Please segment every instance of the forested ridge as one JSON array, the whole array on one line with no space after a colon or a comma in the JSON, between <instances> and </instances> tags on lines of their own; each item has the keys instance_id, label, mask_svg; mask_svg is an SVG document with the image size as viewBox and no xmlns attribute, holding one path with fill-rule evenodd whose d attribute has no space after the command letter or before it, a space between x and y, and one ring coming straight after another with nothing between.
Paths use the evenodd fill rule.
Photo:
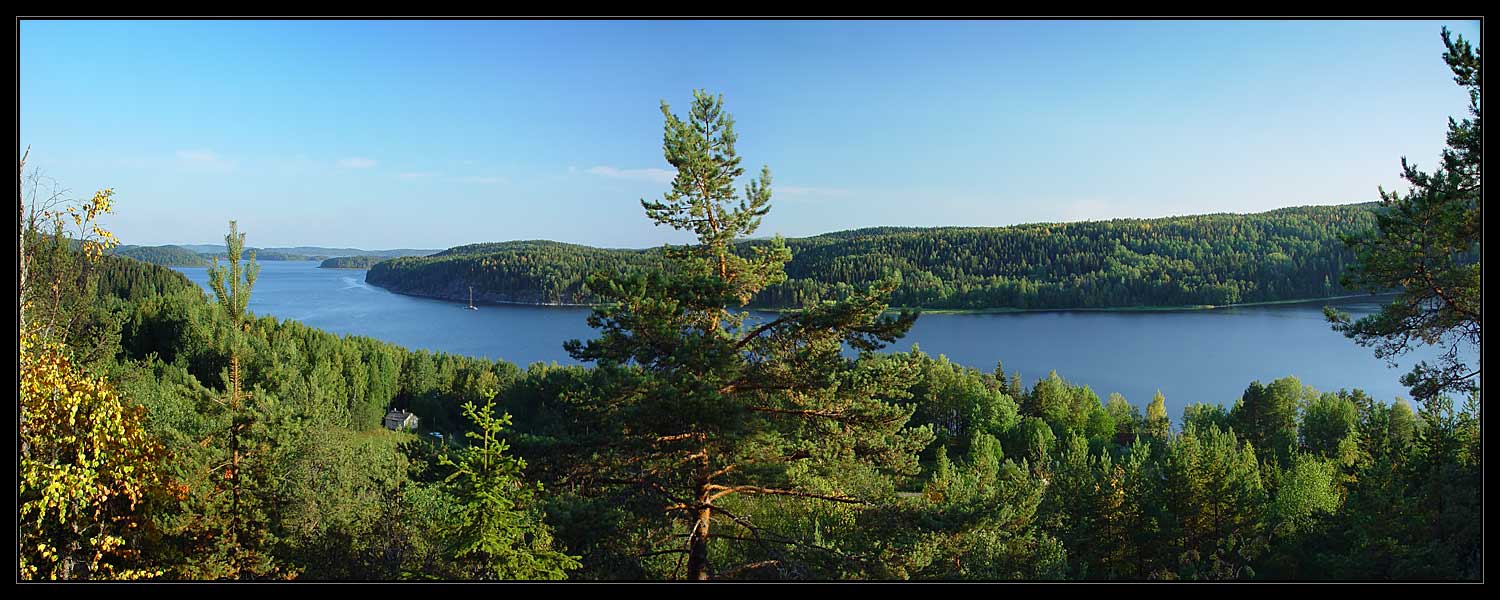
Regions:
<instances>
[{"instance_id":1,"label":"forested ridge","mask_svg":"<svg viewBox=\"0 0 1500 600\"><path fill-rule=\"evenodd\" d=\"M1349 205L1295 207L1248 215L1224 214L975 228L871 228L784 240L792 252L785 281L758 292L749 306L759 308L791 308L843 297L893 272L903 276L891 299L892 305L936 309L982 309L1107 308L1149 306L1218 305L1323 297L1347 293L1338 278L1353 256L1341 239L1373 228L1375 203ZM586 283L594 272L626 272L662 268L660 250L612 250L542 240L465 245L428 257L397 258L372 266L366 281L397 292L453 299L465 299L472 284L477 300L549 304L592 304L600 298ZM736 244L736 253L746 255L772 242L754 239Z\"/></svg>"},{"instance_id":2,"label":"forested ridge","mask_svg":"<svg viewBox=\"0 0 1500 600\"><path fill-rule=\"evenodd\" d=\"M173 245L162 246L121 246L114 249L113 254L163 266L185 266L192 267L207 266L210 260L206 257L188 249Z\"/></svg>"}]
</instances>

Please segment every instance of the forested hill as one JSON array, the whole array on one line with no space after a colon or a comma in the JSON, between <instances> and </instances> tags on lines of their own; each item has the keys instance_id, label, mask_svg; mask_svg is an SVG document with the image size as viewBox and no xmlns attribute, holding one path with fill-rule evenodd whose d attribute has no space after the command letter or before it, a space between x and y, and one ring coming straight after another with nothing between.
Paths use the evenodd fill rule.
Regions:
<instances>
[{"instance_id":1,"label":"forested hill","mask_svg":"<svg viewBox=\"0 0 1500 600\"><path fill-rule=\"evenodd\" d=\"M1352 205L1294 207L1253 214L1216 214L1160 218L1018 225L1006 227L872 228L785 240L793 252L786 283L768 288L754 299L751 306L770 308L789 307L841 297L891 272L900 272L904 280L892 297L892 305L935 309L1058 308L1106 308L1144 306L1219 305L1330 296L1344 293L1337 279L1352 257L1340 237L1373 229L1376 203ZM473 285L476 300L535 303L585 304L596 300L583 282L595 271L617 272L653 267L659 263L659 250L613 250L542 241L464 245L429 257L398 258L373 265L366 281L400 293L463 300ZM755 240L741 244L742 252L767 240Z\"/></svg>"},{"instance_id":2,"label":"forested hill","mask_svg":"<svg viewBox=\"0 0 1500 600\"><path fill-rule=\"evenodd\" d=\"M112 254L130 258L153 264L164 266L184 266L193 267L206 266L210 263L208 259L189 249L173 245L155 246L143 246L127 245L118 247L112 250Z\"/></svg>"},{"instance_id":3,"label":"forested hill","mask_svg":"<svg viewBox=\"0 0 1500 600\"><path fill-rule=\"evenodd\" d=\"M375 264L388 258L387 257L375 256L365 255L367 256L350 256L329 258L321 262L320 268L341 269L357 269L361 270L368 269Z\"/></svg>"},{"instance_id":4,"label":"forested hill","mask_svg":"<svg viewBox=\"0 0 1500 600\"><path fill-rule=\"evenodd\" d=\"M438 250L426 249L408 249L366 250L354 248L336 248L312 246L248 248L245 251L255 250L259 255L266 254L332 257L357 256L375 256L386 257L409 256L422 256L434 254ZM179 244L179 246L201 254L216 255L222 255L225 251L225 247L221 244Z\"/></svg>"}]
</instances>

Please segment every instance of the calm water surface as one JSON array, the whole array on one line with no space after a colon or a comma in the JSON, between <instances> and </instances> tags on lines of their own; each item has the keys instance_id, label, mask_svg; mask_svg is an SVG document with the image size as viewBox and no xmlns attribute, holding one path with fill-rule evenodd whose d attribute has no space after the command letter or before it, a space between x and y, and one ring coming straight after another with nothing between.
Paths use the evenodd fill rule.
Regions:
<instances>
[{"instance_id":1,"label":"calm water surface","mask_svg":"<svg viewBox=\"0 0 1500 600\"><path fill-rule=\"evenodd\" d=\"M1046 312L1003 314L926 314L895 348L904 351L916 345L929 354L990 372L1001 359L1007 372L1019 370L1028 386L1054 369L1067 381L1089 385L1102 398L1117 391L1142 409L1158 389L1165 395L1169 413L1176 421L1185 405L1198 402L1233 403L1252 380L1265 382L1291 374L1322 391L1358 387L1382 401L1408 396L1398 380L1417 360L1433 358L1437 353L1428 348L1403 358L1395 369L1328 327L1322 316L1322 305L1331 303L1359 317L1378 310L1378 300L1353 299L1300 304L1169 312ZM523 366L533 362L575 363L561 347L564 340L593 338L595 331L585 324L588 308L487 305L470 312L464 304L399 295L364 283L365 271L320 269L317 262L265 261L248 306L253 313L295 320L333 333L367 336L411 348L506 360ZM206 268L177 268L207 290Z\"/></svg>"}]
</instances>

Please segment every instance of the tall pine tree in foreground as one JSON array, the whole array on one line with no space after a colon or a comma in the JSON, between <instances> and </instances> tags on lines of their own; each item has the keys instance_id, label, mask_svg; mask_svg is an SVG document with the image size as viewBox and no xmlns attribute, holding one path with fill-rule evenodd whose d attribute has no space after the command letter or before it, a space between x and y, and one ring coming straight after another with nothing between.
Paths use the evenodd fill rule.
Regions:
<instances>
[{"instance_id":1,"label":"tall pine tree in foreground","mask_svg":"<svg viewBox=\"0 0 1500 600\"><path fill-rule=\"evenodd\" d=\"M576 405L590 437L576 440L595 454L569 483L624 498L658 533L641 559L670 559L663 571L691 580L722 576L778 576L789 562L776 548L801 551L809 543L793 531L774 531L738 513L736 504L768 496L856 507L893 493L888 473L915 475L918 451L932 440L931 430L905 427L913 408L876 399L900 396L914 370L900 361L852 360L841 353L845 345L864 354L904 336L917 315L886 316L887 298L899 279L886 279L866 292L754 322L742 308L757 291L784 280L790 252L780 238L749 251L737 251L735 241L752 235L771 206L771 175L766 168L739 194L734 185L742 174L733 119L723 109L722 98L697 91L685 121L663 103L665 159L678 171L662 201L641 201L652 222L697 234L697 244L666 248L667 269L642 275L592 278L589 285L607 300L587 321L602 332L598 339L565 344L574 359L595 363L595 394ZM737 543L755 543L773 558L735 565L715 563L711 549Z\"/></svg>"},{"instance_id":2,"label":"tall pine tree in foreground","mask_svg":"<svg viewBox=\"0 0 1500 600\"><path fill-rule=\"evenodd\" d=\"M214 558L222 561L222 571L215 576L230 578L255 578L284 575L269 550L276 543L270 533L261 499L261 489L270 485L265 479L262 443L253 433L255 422L250 395L243 392L242 358L247 354L246 338L249 334L250 316L247 310L249 297L259 273L254 250L250 252L247 264L242 264L245 235L237 230L237 222L230 220L230 231L225 237L227 262L221 265L216 258L208 273L216 308L223 316L216 320L218 343L229 358L229 367L224 377L228 399L225 404L231 424L227 433L228 458L222 467L222 483L216 487L215 498L227 522L216 525L224 528L221 535L210 537L215 540Z\"/></svg>"}]
</instances>

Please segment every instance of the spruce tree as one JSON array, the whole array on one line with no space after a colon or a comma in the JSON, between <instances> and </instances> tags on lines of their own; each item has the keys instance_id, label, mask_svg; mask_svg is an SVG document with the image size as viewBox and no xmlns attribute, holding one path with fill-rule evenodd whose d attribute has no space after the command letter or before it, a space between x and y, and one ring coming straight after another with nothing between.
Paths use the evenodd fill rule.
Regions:
<instances>
[{"instance_id":1,"label":"spruce tree","mask_svg":"<svg viewBox=\"0 0 1500 600\"><path fill-rule=\"evenodd\" d=\"M724 111L722 97L696 91L686 119L679 119L663 101L665 159L678 171L662 200L641 202L652 222L697 234L697 244L665 248L666 269L637 276L593 276L588 285L607 300L587 321L602 332L598 339L565 344L574 359L595 363L596 397L578 405L596 456L572 480L575 485L620 490L648 521L671 520L649 555L676 558L673 574L696 580L735 573L775 573L786 564L779 558L736 567L712 564L711 542L793 546L798 532L774 532L729 510L729 503L771 496L856 506L893 493L887 473L915 475L917 454L932 438L931 430L905 427L914 408L880 399L901 396L915 370L902 360L852 360L843 354L845 346L865 355L903 336L917 317L914 313L884 314L899 275L845 299L792 310L772 319L753 320L743 308L764 287L783 281L790 252L780 238L749 248L735 243L754 233L771 207L771 174L766 167L738 194L735 181L742 175L733 118Z\"/></svg>"},{"instance_id":2,"label":"spruce tree","mask_svg":"<svg viewBox=\"0 0 1500 600\"><path fill-rule=\"evenodd\" d=\"M492 387L485 390L486 402L482 407L468 401L462 406L464 414L479 430L465 433L473 442L453 456L444 453L439 463L454 470L445 482L459 505L458 521L452 529L454 559L465 575L482 579L557 580L566 578L566 571L579 567L578 559L553 549L552 534L534 500L541 484L528 485L521 476L526 461L507 454L510 445L498 436L512 422L509 414L494 416L494 392Z\"/></svg>"}]
</instances>

